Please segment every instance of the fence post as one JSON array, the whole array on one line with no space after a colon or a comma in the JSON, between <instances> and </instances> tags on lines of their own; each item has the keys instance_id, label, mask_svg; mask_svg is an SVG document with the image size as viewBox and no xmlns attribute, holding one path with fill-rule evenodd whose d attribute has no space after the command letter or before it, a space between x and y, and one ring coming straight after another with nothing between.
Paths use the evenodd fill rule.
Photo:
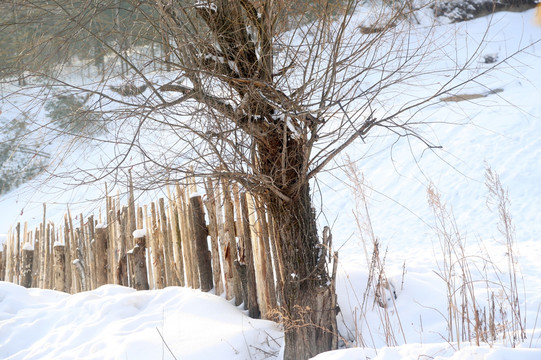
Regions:
<instances>
[{"instance_id":1,"label":"fence post","mask_svg":"<svg viewBox=\"0 0 541 360\"><path fill-rule=\"evenodd\" d=\"M247 200L247 196L244 191L241 195L241 205L243 229L245 252L245 256L247 279L248 308L249 316L253 318L259 318L261 315L257 299L257 291L253 255L252 246L250 225L248 204Z\"/></svg>"},{"instance_id":2,"label":"fence post","mask_svg":"<svg viewBox=\"0 0 541 360\"><path fill-rule=\"evenodd\" d=\"M192 196L190 199L192 222L195 241L196 252L199 270L201 290L207 292L213 288L213 277L211 263L211 255L208 248L207 237L208 233L206 225L201 196Z\"/></svg>"},{"instance_id":3,"label":"fence post","mask_svg":"<svg viewBox=\"0 0 541 360\"><path fill-rule=\"evenodd\" d=\"M209 178L205 184L206 194L207 192L207 198L204 203L209 217L209 223L208 228L211 241L211 248L213 276L215 287L215 295L221 295L224 290L221 275L220 256L218 240L218 228L216 214L216 204L214 192L214 186L212 180Z\"/></svg>"},{"instance_id":4,"label":"fence post","mask_svg":"<svg viewBox=\"0 0 541 360\"><path fill-rule=\"evenodd\" d=\"M60 243L56 242L53 247L54 259L54 290L65 292L66 291L65 282L65 267L66 269L65 260L65 245Z\"/></svg>"},{"instance_id":5,"label":"fence post","mask_svg":"<svg viewBox=\"0 0 541 360\"><path fill-rule=\"evenodd\" d=\"M32 245L29 243L25 243L22 250L22 269L21 284L23 287L30 288L32 285L32 278L34 250Z\"/></svg>"},{"instance_id":6,"label":"fence post","mask_svg":"<svg viewBox=\"0 0 541 360\"><path fill-rule=\"evenodd\" d=\"M240 305L242 301L242 286L238 275L233 264L238 260L237 253L237 244L235 235L234 209L232 200L231 199L231 191L228 183L224 180L222 183L224 207L225 223L224 222L226 236L229 252L229 256L227 260L229 263L230 274L227 274L231 279L233 293L235 298L235 305Z\"/></svg>"},{"instance_id":7,"label":"fence post","mask_svg":"<svg viewBox=\"0 0 541 360\"><path fill-rule=\"evenodd\" d=\"M146 259L146 237L144 232L135 231L133 235L134 237L135 245L133 249L133 258L135 277L134 282L134 286L136 290L149 290L149 286L147 274Z\"/></svg>"},{"instance_id":8,"label":"fence post","mask_svg":"<svg viewBox=\"0 0 541 360\"><path fill-rule=\"evenodd\" d=\"M95 228L95 248L96 270L96 287L99 287L103 285L107 284L108 260L107 254L108 234L107 228L101 224Z\"/></svg>"}]
</instances>

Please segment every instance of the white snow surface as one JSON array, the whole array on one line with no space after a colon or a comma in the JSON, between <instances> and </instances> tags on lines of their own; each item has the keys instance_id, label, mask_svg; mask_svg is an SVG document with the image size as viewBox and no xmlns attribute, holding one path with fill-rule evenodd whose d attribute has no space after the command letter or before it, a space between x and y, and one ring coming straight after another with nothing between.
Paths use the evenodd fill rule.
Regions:
<instances>
[{"instance_id":1,"label":"white snow surface","mask_svg":"<svg viewBox=\"0 0 541 360\"><path fill-rule=\"evenodd\" d=\"M449 58L435 61L430 66L437 68L476 41L491 23L478 63L470 66L480 73L486 65L481 60L484 54L496 54L501 61L529 44L535 43L504 63L489 76L481 78L461 93L483 92L499 88L504 90L473 101L454 103L442 102L424 109L417 116L430 124L425 133L444 147L433 152L412 141L383 136L365 144L359 141L347 153L364 173L371 221L385 258L386 275L398 296L389 311L389 322L398 346L388 346L381 318L381 308L371 302L363 314L361 307L368 277L364 248L352 213L354 202L342 167L344 159L339 160L320 176L313 190L322 198L320 224L332 227L335 248L340 252L337 292L340 310L337 326L348 348L317 355L316 360L376 359L381 360L412 359L465 360L541 360L541 321L538 317L541 306L541 241L541 52L541 27L534 26L533 10L522 13L500 13L465 23L442 25L437 31L457 34L457 42L447 45ZM7 359L209 359L281 359L283 336L279 326L269 321L249 319L243 311L221 297L187 288L172 287L161 290L139 291L109 284L93 291L70 295L50 290L26 289L10 283L0 282L0 359ZM525 318L526 341L513 349L507 339L499 338L490 345L475 346L469 342L447 342L447 297L445 285L440 276L442 259L433 219L426 198L426 189L431 182L440 191L442 199L453 212L468 254L475 258L489 258L498 269L494 274L505 275L508 257L507 249L497 229L497 215L486 209L485 164L499 174L503 185L508 191L515 232L520 304ZM17 221L42 218L42 196L36 196L40 189L24 188L0 199L5 216L0 218L0 231L5 232ZM57 199L63 214L66 202L85 199L87 190L74 190ZM409 83L405 93L422 94L422 90ZM482 292L487 286L483 283L478 292L480 305L487 304Z\"/></svg>"}]
</instances>

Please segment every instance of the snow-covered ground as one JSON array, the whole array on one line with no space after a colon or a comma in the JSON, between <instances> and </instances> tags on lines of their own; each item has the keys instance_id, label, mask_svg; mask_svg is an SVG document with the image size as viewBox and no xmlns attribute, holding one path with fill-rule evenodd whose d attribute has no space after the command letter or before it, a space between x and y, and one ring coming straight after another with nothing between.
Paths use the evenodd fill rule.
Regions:
<instances>
[{"instance_id":1,"label":"snow-covered ground","mask_svg":"<svg viewBox=\"0 0 541 360\"><path fill-rule=\"evenodd\" d=\"M338 297L341 312L338 321L344 349L319 355L318 360L351 359L441 359L466 360L541 359L541 321L538 317L541 304L541 243L538 238L541 231L541 29L533 22L535 10L522 13L502 13L460 24L443 25L435 31L456 34L456 42L445 46L463 46L478 39L490 23L485 45L472 71L481 72L486 65L481 56L495 54L501 60L527 47L463 93L504 90L479 99L454 103L439 102L416 115L429 124L425 134L444 148L433 152L405 139L379 138L370 146L360 142L347 151L365 177L368 210L373 230L381 245L381 257L385 256L385 274L397 295L385 311L371 300L363 302L369 275L364 247L352 211L355 206L344 169L345 159L338 160L331 171L322 174L315 187L316 198L322 197L320 224L331 224L335 246L340 251ZM141 292L110 285L89 292L72 295L37 289L25 289L9 283L0 283L0 358L5 359L228 359L256 359L279 358L283 336L278 325L267 321L251 319L224 299L192 289L174 288ZM525 341L513 349L508 335L478 347L468 341L449 341L447 289L442 278L445 260L441 252L441 243L434 229L435 221L427 201L427 188L432 182L449 211L453 212L471 268L472 281L481 312L488 304L487 293L494 292L498 303L508 314L496 314L495 322L502 325L510 316L505 300L510 252L498 229L498 214L486 207L485 169L488 165L499 174L503 187L508 190L516 243L512 251L516 260L521 318L525 318ZM14 221L41 219L41 203L52 198L57 200L59 211L64 211L66 202L83 200L85 191L95 197L94 191L78 190L62 196L41 194L38 189L27 188L0 198L0 233L6 232ZM448 54L457 53L450 47Z\"/></svg>"}]
</instances>

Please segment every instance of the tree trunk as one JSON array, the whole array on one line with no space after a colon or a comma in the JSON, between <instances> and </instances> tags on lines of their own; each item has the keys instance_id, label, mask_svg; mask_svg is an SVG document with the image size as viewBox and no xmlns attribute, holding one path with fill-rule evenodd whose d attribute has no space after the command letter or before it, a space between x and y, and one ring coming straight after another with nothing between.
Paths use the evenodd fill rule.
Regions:
<instances>
[{"instance_id":1,"label":"tree trunk","mask_svg":"<svg viewBox=\"0 0 541 360\"><path fill-rule=\"evenodd\" d=\"M322 352L331 350L336 343L336 309L335 302L334 279L328 270L330 254L321 243L318 237L317 229L305 167L307 153L301 140L295 138L288 132L284 138L282 130L277 130L258 141L258 157L261 173L273 179L273 184L280 190L281 194L271 191L260 194L274 222L278 262L277 267L283 270L282 278L278 280L283 286L279 295L281 300L280 311L285 333L285 346L284 359L308 359Z\"/></svg>"},{"instance_id":2,"label":"tree trunk","mask_svg":"<svg viewBox=\"0 0 541 360\"><path fill-rule=\"evenodd\" d=\"M315 218L312 208L308 185L302 185L298 193L288 202L274 196L267 199L270 213L277 226L278 232L278 252L284 271L281 311L285 334L285 346L284 359L308 359L322 352L331 350L336 343L334 339L336 335L336 305L333 278L328 274L325 257L326 251L322 251L317 234Z\"/></svg>"}]
</instances>

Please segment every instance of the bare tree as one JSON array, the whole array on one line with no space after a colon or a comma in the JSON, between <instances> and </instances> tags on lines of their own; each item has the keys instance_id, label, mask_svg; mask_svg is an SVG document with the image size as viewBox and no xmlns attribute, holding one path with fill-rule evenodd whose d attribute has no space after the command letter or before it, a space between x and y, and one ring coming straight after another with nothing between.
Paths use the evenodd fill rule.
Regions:
<instances>
[{"instance_id":1,"label":"bare tree","mask_svg":"<svg viewBox=\"0 0 541 360\"><path fill-rule=\"evenodd\" d=\"M270 214L279 236L277 260L284 271L279 276L280 315L285 327L285 359L306 359L335 346L336 310L325 250L318 234L310 187L311 181L354 141L370 141L371 135L383 129L402 137L414 137L430 148L434 146L417 131L416 111L440 96L473 79L462 74L476 54L457 65L446 80L430 82L423 73L423 60L433 49L430 37L415 38L412 30L411 3L377 6L373 22L355 23L358 0L287 1L283 0L206 0L197 2L174 0L112 0L52 1L22 0L17 2L19 19L25 14L27 24L50 19L58 25L36 34L16 56L26 60L0 69L13 90L12 77L22 75L32 79L36 91L29 93L33 102L47 102L51 95L64 96L67 92L84 103L69 113L70 121L99 122L113 135L102 137L105 142L114 142L115 155L97 171L69 172L75 184L98 180L114 173L122 173L132 166L139 177L139 188L157 187L167 181L183 180L187 173L236 181L259 196ZM392 101L404 83L422 80L430 84L433 90L429 96L401 97L398 105ZM100 50L100 65L95 64L96 54L84 56L73 50L87 43ZM87 137L97 137L73 128L63 128L57 131ZM77 66L79 76L75 78L69 72ZM4 20L3 26L10 30L10 23ZM101 117L82 116L90 112ZM86 74L78 66L87 66ZM48 62L47 69L39 65Z\"/></svg>"}]
</instances>

